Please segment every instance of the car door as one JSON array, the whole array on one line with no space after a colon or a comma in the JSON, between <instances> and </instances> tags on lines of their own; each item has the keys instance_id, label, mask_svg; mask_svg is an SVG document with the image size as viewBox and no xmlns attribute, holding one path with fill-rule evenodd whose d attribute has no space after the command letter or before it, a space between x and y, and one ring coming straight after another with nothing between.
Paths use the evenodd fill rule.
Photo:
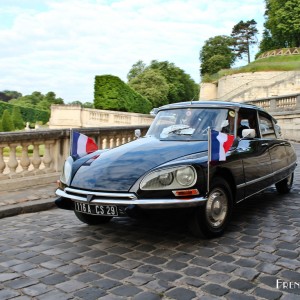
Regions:
<instances>
[{"instance_id":1,"label":"car door","mask_svg":"<svg viewBox=\"0 0 300 300\"><path fill-rule=\"evenodd\" d=\"M243 187L244 191L244 199L262 190L271 185L272 181L272 168L271 159L269 151L269 147L270 145L269 140L262 137L258 125L258 115L255 109L242 109L238 112L243 115L242 121L244 126L246 125L250 128L255 130L256 134L255 138L246 138L248 137L241 138L237 137L238 141L237 149L236 150L241 158L243 163L244 173L244 183L238 186L238 188ZM237 124L237 130L239 125Z\"/></svg>"},{"instance_id":2,"label":"car door","mask_svg":"<svg viewBox=\"0 0 300 300\"><path fill-rule=\"evenodd\" d=\"M263 112L259 112L259 125L262 139L264 140L264 144L267 144L269 150L271 161L273 177L272 178L272 183L278 182L285 177L284 175L286 171L286 166L289 165L287 152L286 151L286 146L288 146L288 143L282 139L278 139L276 135L274 123L271 117L267 114Z\"/></svg>"}]
</instances>

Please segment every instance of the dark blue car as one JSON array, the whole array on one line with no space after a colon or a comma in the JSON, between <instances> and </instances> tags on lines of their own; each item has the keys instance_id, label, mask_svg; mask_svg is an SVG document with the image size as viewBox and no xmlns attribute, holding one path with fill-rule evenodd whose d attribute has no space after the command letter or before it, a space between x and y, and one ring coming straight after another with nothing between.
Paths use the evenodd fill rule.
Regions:
<instances>
[{"instance_id":1,"label":"dark blue car","mask_svg":"<svg viewBox=\"0 0 300 300\"><path fill-rule=\"evenodd\" d=\"M207 102L196 101L179 103L164 106L156 110L156 116L146 135L131 142L112 149L100 150L75 160L70 156L66 161L56 194L60 197L56 202L60 208L74 210L76 216L83 222L94 225L109 222L113 217L132 216L135 211L153 210L184 209L189 215L189 228L194 235L209 238L222 235L229 221L235 204L242 201L274 184L279 193L288 193L292 187L294 172L296 165L296 154L291 143L281 138L276 120L265 111L255 106L230 102L211 101ZM208 169L208 135L211 129L234 136L234 141L226 155L226 161L211 161Z\"/></svg>"}]
</instances>

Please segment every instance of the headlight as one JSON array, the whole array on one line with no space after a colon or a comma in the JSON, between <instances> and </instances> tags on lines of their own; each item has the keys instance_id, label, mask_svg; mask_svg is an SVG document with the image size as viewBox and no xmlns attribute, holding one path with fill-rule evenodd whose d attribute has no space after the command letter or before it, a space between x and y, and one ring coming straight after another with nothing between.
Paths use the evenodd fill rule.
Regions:
<instances>
[{"instance_id":1,"label":"headlight","mask_svg":"<svg viewBox=\"0 0 300 300\"><path fill-rule=\"evenodd\" d=\"M178 166L176 167L155 171L147 175L142 181L140 185L141 190L157 190L174 189L178 189L187 188L192 186L196 183L197 177L195 169L191 166Z\"/></svg>"},{"instance_id":2,"label":"headlight","mask_svg":"<svg viewBox=\"0 0 300 300\"><path fill-rule=\"evenodd\" d=\"M176 171L176 179L180 185L181 184L183 186L191 186L191 185L195 180L195 173L193 169L189 167L185 167L187 168L183 168Z\"/></svg>"},{"instance_id":3,"label":"headlight","mask_svg":"<svg viewBox=\"0 0 300 300\"><path fill-rule=\"evenodd\" d=\"M70 181L71 173L72 169L73 159L70 155L66 160L64 164L64 165L60 179L61 182L67 185L69 185Z\"/></svg>"}]
</instances>

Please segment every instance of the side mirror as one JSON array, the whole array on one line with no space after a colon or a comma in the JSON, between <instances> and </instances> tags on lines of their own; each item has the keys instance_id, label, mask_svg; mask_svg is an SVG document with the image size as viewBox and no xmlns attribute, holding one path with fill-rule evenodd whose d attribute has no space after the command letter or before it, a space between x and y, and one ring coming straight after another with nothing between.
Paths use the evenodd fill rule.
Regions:
<instances>
[{"instance_id":1,"label":"side mirror","mask_svg":"<svg viewBox=\"0 0 300 300\"><path fill-rule=\"evenodd\" d=\"M242 132L242 137L245 138L255 138L256 134L255 129L243 129Z\"/></svg>"},{"instance_id":2,"label":"side mirror","mask_svg":"<svg viewBox=\"0 0 300 300\"><path fill-rule=\"evenodd\" d=\"M140 138L141 136L141 130L140 129L136 129L134 132L136 138Z\"/></svg>"}]
</instances>

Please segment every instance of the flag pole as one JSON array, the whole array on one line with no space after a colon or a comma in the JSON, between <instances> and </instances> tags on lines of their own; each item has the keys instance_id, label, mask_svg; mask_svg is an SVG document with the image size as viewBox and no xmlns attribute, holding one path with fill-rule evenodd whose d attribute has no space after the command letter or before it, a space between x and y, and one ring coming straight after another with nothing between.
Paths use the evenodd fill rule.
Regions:
<instances>
[{"instance_id":1,"label":"flag pole","mask_svg":"<svg viewBox=\"0 0 300 300\"><path fill-rule=\"evenodd\" d=\"M208 132L207 130L208 136L208 153L207 170L207 194L208 196L210 185L210 169L211 153L211 129L212 128L208 127Z\"/></svg>"},{"instance_id":2,"label":"flag pole","mask_svg":"<svg viewBox=\"0 0 300 300\"><path fill-rule=\"evenodd\" d=\"M73 132L71 127L70 130L70 137L69 152L70 156L72 156L72 150L73 136Z\"/></svg>"}]
</instances>

